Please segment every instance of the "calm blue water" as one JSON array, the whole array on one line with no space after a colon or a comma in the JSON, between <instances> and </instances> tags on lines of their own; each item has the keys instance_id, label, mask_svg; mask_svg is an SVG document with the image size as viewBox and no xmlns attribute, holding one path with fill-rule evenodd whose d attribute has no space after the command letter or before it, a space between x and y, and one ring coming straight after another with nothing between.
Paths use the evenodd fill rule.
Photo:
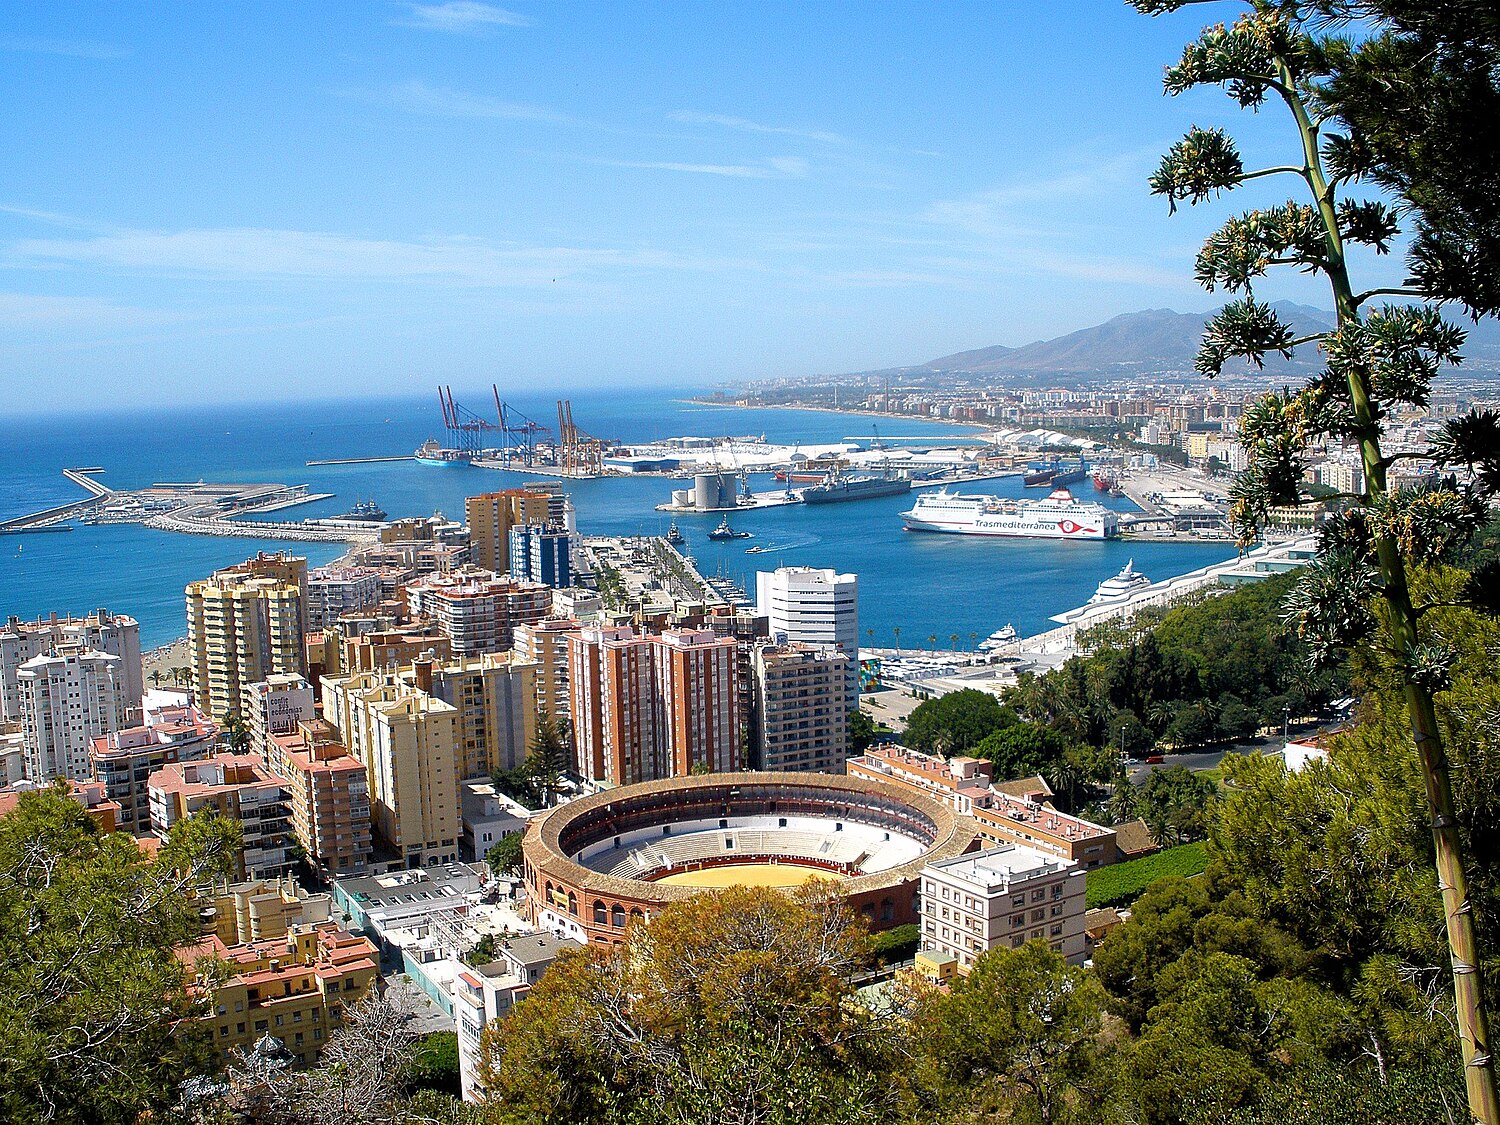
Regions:
<instances>
[{"instance_id":1,"label":"calm blue water","mask_svg":"<svg viewBox=\"0 0 1500 1125\"><path fill-rule=\"evenodd\" d=\"M340 514L358 498L375 498L394 517L442 512L462 518L464 496L524 482L525 477L470 467L438 469L407 462L307 468L307 459L403 454L442 429L434 395L425 399L276 405L140 414L0 420L0 519L79 499L80 490L60 475L64 466L101 465L104 483L120 488L183 480L301 482L336 499L289 510L281 518ZM1009 622L1024 634L1048 628L1047 616L1078 605L1130 558L1153 579L1179 574L1233 555L1230 546L1168 543L1054 543L904 533L898 515L910 498L892 497L847 504L777 508L733 517L754 538L722 544L706 540L719 516L680 517L686 548L705 573L724 573L753 591L755 569L782 564L834 567L860 575L862 639L890 645L899 626L903 647L957 634L964 646ZM0 615L83 611L102 606L138 617L147 646L165 643L184 632L183 588L186 582L280 544L246 539L211 539L124 526L78 527L73 532L0 537ZM679 435L765 434L772 441L828 442L870 433L870 419L822 412L722 408L678 402L665 390L572 400L576 423L601 437L643 440ZM651 478L571 482L581 532L588 534L662 533L669 519L653 508L670 497L671 480ZM881 436L951 435L960 432L950 423L880 420ZM294 544L315 566L341 554L338 545ZM538 422L555 425L555 400L517 403ZM973 489L1019 496L1020 482L1012 478ZM766 543L785 548L772 554L746 555L747 546ZM770 478L752 478L753 486L770 491Z\"/></svg>"}]
</instances>

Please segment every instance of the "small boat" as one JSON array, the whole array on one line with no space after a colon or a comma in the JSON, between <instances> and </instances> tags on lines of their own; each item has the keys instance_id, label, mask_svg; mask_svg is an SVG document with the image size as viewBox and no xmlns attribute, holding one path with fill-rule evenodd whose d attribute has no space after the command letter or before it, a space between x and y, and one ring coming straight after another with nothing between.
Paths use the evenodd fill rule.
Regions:
<instances>
[{"instance_id":1,"label":"small boat","mask_svg":"<svg viewBox=\"0 0 1500 1125\"><path fill-rule=\"evenodd\" d=\"M1132 558L1119 574L1102 582L1087 604L1095 604L1124 596L1151 585L1151 581L1146 575L1134 570Z\"/></svg>"},{"instance_id":2,"label":"small boat","mask_svg":"<svg viewBox=\"0 0 1500 1125\"><path fill-rule=\"evenodd\" d=\"M757 545L747 549L746 554L755 554L767 552L775 548L771 545Z\"/></svg>"},{"instance_id":3,"label":"small boat","mask_svg":"<svg viewBox=\"0 0 1500 1125\"><path fill-rule=\"evenodd\" d=\"M717 541L749 538L751 533L734 529L729 525L727 515L717 527L708 533L708 539Z\"/></svg>"},{"instance_id":4,"label":"small boat","mask_svg":"<svg viewBox=\"0 0 1500 1125\"><path fill-rule=\"evenodd\" d=\"M979 651L988 652L1007 646L1017 640L1018 636L1017 632L1012 624L1008 624L996 631L978 645Z\"/></svg>"},{"instance_id":5,"label":"small boat","mask_svg":"<svg viewBox=\"0 0 1500 1125\"><path fill-rule=\"evenodd\" d=\"M667 542L674 545L681 545L684 541L684 537L677 524L675 518L670 524L665 537Z\"/></svg>"}]
</instances>

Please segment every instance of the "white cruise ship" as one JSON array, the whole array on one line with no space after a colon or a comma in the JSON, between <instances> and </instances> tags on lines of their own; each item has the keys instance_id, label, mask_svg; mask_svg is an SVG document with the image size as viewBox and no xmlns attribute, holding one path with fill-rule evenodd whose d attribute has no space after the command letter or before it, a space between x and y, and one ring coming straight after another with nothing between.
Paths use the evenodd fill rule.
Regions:
<instances>
[{"instance_id":1,"label":"white cruise ship","mask_svg":"<svg viewBox=\"0 0 1500 1125\"><path fill-rule=\"evenodd\" d=\"M1102 582L1087 604L1095 604L1132 593L1151 584L1151 580L1144 574L1133 569L1133 558L1120 573Z\"/></svg>"},{"instance_id":2,"label":"white cruise ship","mask_svg":"<svg viewBox=\"0 0 1500 1125\"><path fill-rule=\"evenodd\" d=\"M959 495L945 489L920 495L911 510L902 514L906 530L1005 537L1026 537L1076 540L1113 538L1118 535L1117 514L1101 505L1077 501L1065 487L1038 501L1009 499L986 494Z\"/></svg>"}]
</instances>

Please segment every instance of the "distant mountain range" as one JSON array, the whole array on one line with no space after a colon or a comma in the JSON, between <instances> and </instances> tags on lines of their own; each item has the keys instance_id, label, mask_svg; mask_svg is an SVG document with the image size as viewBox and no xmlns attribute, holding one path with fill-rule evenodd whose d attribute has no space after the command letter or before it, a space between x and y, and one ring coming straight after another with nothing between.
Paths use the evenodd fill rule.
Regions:
<instances>
[{"instance_id":1,"label":"distant mountain range","mask_svg":"<svg viewBox=\"0 0 1500 1125\"><path fill-rule=\"evenodd\" d=\"M900 371L909 373L922 371L1015 377L1061 374L1088 375L1126 375L1133 371L1157 372L1190 371L1208 313L1178 313L1169 309L1155 309L1120 315L1102 324L1015 348L997 345L947 355ZM1493 370L1500 366L1500 324L1490 318L1475 326L1456 315L1452 318L1469 330L1466 367L1477 370ZM1329 311L1290 302L1275 302L1272 306L1299 336L1333 329L1335 316ZM1267 361L1267 373L1309 368L1317 363L1316 350L1304 349L1306 355L1288 364L1274 357Z\"/></svg>"}]
</instances>

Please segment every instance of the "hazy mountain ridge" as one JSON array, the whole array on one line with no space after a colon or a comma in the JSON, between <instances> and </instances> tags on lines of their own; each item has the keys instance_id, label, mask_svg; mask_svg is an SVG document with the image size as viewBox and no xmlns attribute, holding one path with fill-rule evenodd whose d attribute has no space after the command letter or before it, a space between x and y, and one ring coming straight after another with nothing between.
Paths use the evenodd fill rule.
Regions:
<instances>
[{"instance_id":1,"label":"hazy mountain ridge","mask_svg":"<svg viewBox=\"0 0 1500 1125\"><path fill-rule=\"evenodd\" d=\"M958 352L901 370L1003 375L1120 373L1122 369L1191 370L1205 322L1212 313L1179 313L1170 309L1153 309L1119 315L1099 325L1017 347L998 345ZM1490 318L1477 325L1456 316L1449 317L1470 332L1464 353L1471 367L1492 368L1500 363L1500 324ZM1331 311L1284 301L1271 306L1298 335L1332 330L1335 321ZM1267 361L1267 371L1311 367L1319 363L1315 349L1306 349L1290 364L1273 357Z\"/></svg>"}]
</instances>

